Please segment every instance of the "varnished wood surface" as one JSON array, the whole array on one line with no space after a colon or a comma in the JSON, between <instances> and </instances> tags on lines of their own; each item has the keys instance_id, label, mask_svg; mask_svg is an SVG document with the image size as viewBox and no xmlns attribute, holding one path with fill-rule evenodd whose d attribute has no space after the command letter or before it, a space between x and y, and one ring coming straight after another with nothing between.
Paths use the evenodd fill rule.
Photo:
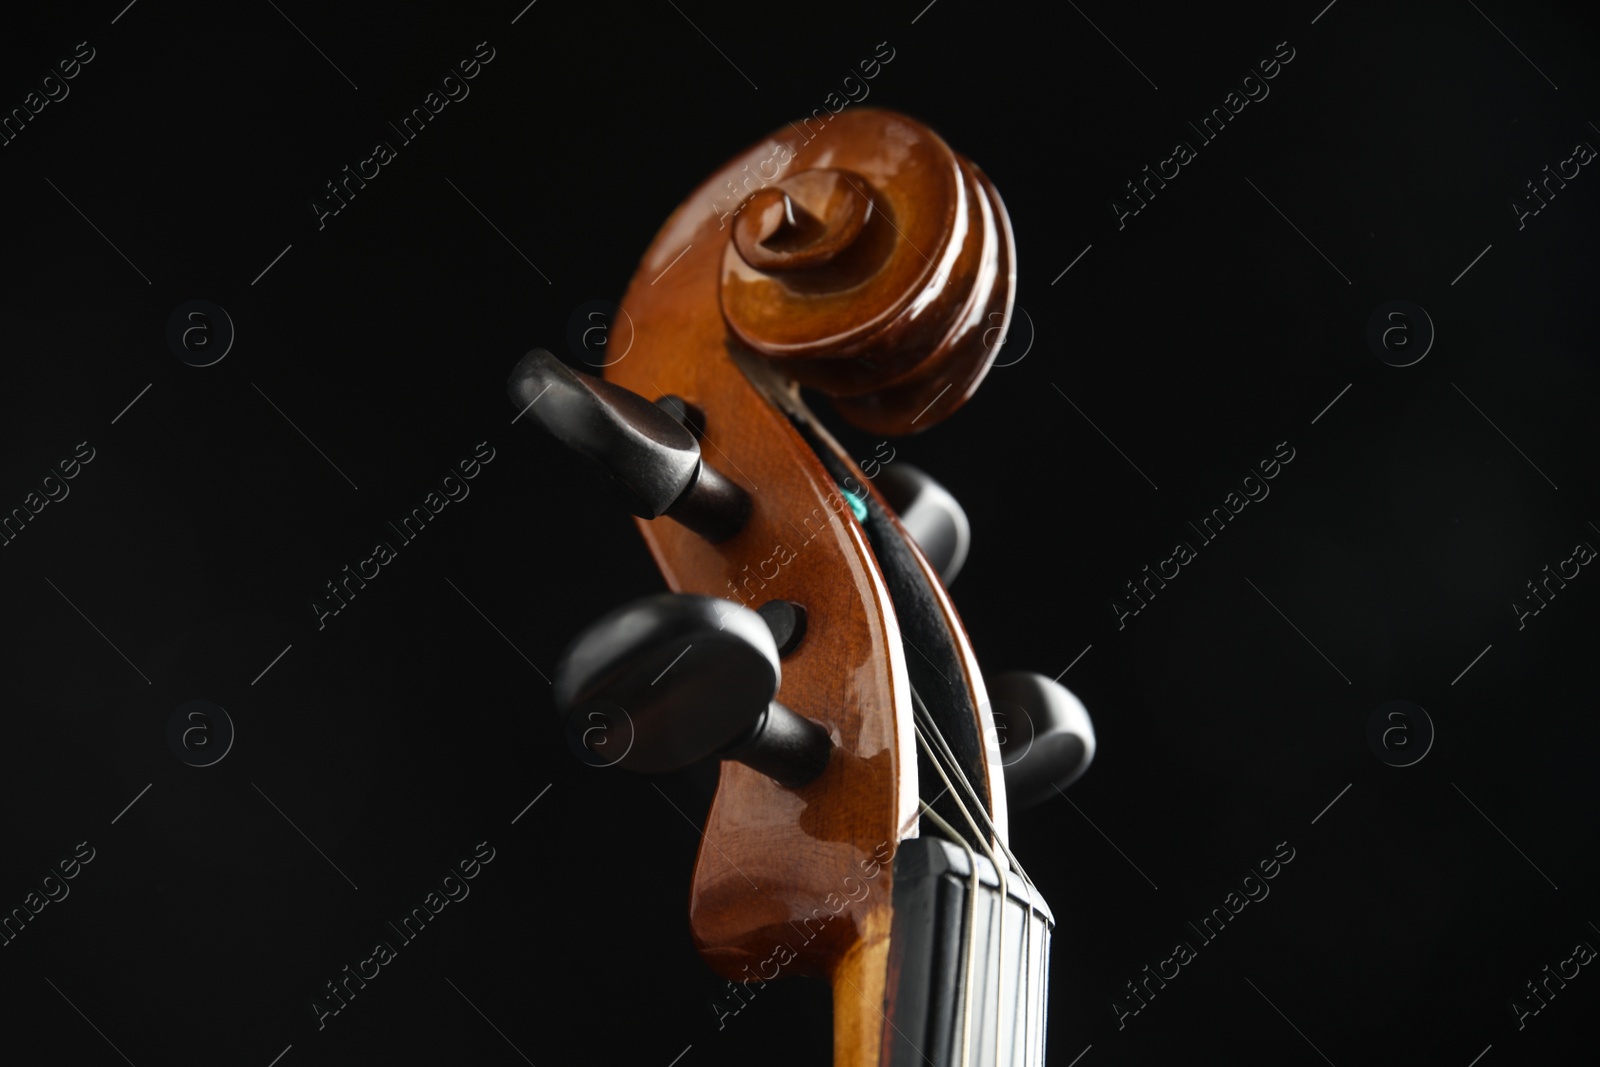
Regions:
<instances>
[{"instance_id":1,"label":"varnished wood surface","mask_svg":"<svg viewBox=\"0 0 1600 1067\"><path fill-rule=\"evenodd\" d=\"M793 791L739 764L724 761L689 893L691 930L704 959L728 979L747 981L799 974L826 976L834 987L836 1065L875 1067L881 1038L895 845L916 832L918 809L916 746L905 658L893 606L872 551L841 492L784 413L810 418L785 376L801 364L860 364L859 352L880 348L890 387L921 405L930 424L963 402L992 359L971 359L972 323L994 306L1010 310L1010 230L982 178L924 127L888 112L859 109L837 117L825 137L808 144L790 127L732 160L685 200L652 242L621 304L636 331L632 350L606 370L607 378L650 399L676 394L704 413L703 460L750 492L752 512L742 532L716 546L671 520L639 521L641 531L671 589L735 599L754 607L774 597L796 601L808 612L806 636L784 662L779 701L826 726L837 747L821 777ZM1005 813L994 729L971 648L938 579L917 553L956 641L987 753L995 821L1004 833ZM857 254L896 262L901 277L853 306L835 271L861 272ZM754 349L730 327L740 311L726 311L730 270L738 277L732 302L765 331L763 344L785 336L799 358ZM886 244L897 219L923 237L928 250ZM841 355L816 334L849 333L864 347ZM747 262L735 242L782 277L775 290ZM865 307L878 317L861 330L844 321ZM822 276L815 304L794 296ZM925 378L927 365L950 377L944 384ZM870 404L873 393L857 390L855 403ZM762 303L790 303L780 316ZM763 189L751 174L774 175ZM871 271L856 283L871 289Z\"/></svg>"}]
</instances>

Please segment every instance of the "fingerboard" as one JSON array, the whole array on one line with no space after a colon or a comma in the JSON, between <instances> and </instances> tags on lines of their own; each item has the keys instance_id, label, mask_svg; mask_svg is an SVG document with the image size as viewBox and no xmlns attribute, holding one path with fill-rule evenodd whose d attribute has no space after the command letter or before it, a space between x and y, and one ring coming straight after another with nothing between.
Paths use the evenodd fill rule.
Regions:
<instances>
[{"instance_id":1,"label":"fingerboard","mask_svg":"<svg viewBox=\"0 0 1600 1067\"><path fill-rule=\"evenodd\" d=\"M1050 941L1055 919L1043 898L1017 874L1008 875L1004 895L993 865L986 857L939 838L927 837L903 841L894 859L893 917L882 1067L960 1067L965 1033L971 1067L1041 1067L1044 1063ZM973 892L973 858L977 862L978 890Z\"/></svg>"}]
</instances>

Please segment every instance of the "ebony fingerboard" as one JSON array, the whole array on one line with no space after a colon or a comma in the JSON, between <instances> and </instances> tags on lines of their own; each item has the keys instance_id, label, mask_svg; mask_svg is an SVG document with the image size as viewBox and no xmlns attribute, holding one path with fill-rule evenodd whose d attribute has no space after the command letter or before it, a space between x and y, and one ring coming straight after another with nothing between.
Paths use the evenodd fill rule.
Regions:
<instances>
[{"instance_id":1,"label":"ebony fingerboard","mask_svg":"<svg viewBox=\"0 0 1600 1067\"><path fill-rule=\"evenodd\" d=\"M1017 875L1009 875L1004 897L993 864L977 853L979 888L974 899L969 852L943 839L925 837L903 841L895 857L892 929L882 1067L960 1066L963 1032L969 1034L970 1062L975 1067L1040 1067L1044 1061L1050 941L1055 919L1044 900ZM969 923L968 901L975 899L977 908Z\"/></svg>"}]
</instances>

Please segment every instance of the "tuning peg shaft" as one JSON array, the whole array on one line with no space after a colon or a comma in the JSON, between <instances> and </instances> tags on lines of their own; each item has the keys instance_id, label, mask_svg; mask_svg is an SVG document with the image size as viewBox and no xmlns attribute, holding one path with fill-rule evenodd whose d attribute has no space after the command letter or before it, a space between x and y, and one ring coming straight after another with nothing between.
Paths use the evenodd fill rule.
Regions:
<instances>
[{"instance_id":1,"label":"tuning peg shaft","mask_svg":"<svg viewBox=\"0 0 1600 1067\"><path fill-rule=\"evenodd\" d=\"M1067 688L1034 672L1016 671L985 679L999 738L1008 806L1015 811L1029 808L1051 798L1082 775L1093 761L1097 742L1090 716L1080 701Z\"/></svg>"},{"instance_id":2,"label":"tuning peg shaft","mask_svg":"<svg viewBox=\"0 0 1600 1067\"><path fill-rule=\"evenodd\" d=\"M737 760L793 789L817 777L827 765L833 744L825 728L773 700L781 680L778 650L768 626L756 612L720 598L685 594L663 594L634 601L597 620L576 638L558 662L553 680L556 710L566 721L569 742L586 762L613 764L645 774L677 770L709 757Z\"/></svg>"},{"instance_id":3,"label":"tuning peg shaft","mask_svg":"<svg viewBox=\"0 0 1600 1067\"><path fill-rule=\"evenodd\" d=\"M508 394L519 411L575 452L601 465L632 514L651 519L666 515L715 543L727 540L742 528L750 513L750 498L742 488L703 462L697 438L666 411L630 390L568 367L545 349L533 349L520 360L508 379Z\"/></svg>"}]
</instances>

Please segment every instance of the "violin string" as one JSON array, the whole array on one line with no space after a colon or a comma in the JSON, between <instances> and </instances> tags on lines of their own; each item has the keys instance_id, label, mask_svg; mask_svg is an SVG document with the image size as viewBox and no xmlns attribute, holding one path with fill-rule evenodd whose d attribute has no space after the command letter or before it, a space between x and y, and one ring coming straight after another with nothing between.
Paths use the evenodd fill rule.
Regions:
<instances>
[{"instance_id":1,"label":"violin string","mask_svg":"<svg viewBox=\"0 0 1600 1067\"><path fill-rule=\"evenodd\" d=\"M935 769L940 775L972 833L974 839L994 867L1000 891L1000 905L995 909L999 922L999 931L995 936L991 922L989 931L995 946L994 968L990 972L995 978L991 984L995 987L996 1009L992 1016L995 1030L995 1062L998 1066L1001 1061L999 1050L1001 1036L1000 1019L1000 1006L1003 1001L1003 971L1002 967L1005 925L1005 902L1007 898L1007 880L995 853L990 849L966 805L955 791L951 779L941 764L921 724L916 724L919 739ZM975 924L968 948L969 957L975 955L976 945ZM964 993L969 1011L973 988L970 983ZM989 952L985 950L985 969L989 969ZM985 992L985 1007L987 1007L987 996Z\"/></svg>"},{"instance_id":2,"label":"violin string","mask_svg":"<svg viewBox=\"0 0 1600 1067\"><path fill-rule=\"evenodd\" d=\"M943 766L921 723L915 723L919 740L926 750L929 760L943 781L972 832L974 840L994 866L1000 891L999 903L995 910L998 923L998 931L995 937L994 983L996 998L996 1010L993 1016L995 1035L995 1062L997 1067L1001 1064L1000 1045L1002 1034L1000 1023L1001 1007L1003 1003L1003 967L1005 936L1005 914L1009 893L1008 881L1004 869L995 853L989 848L986 840ZM969 945L969 959L975 946L975 926ZM971 984L964 993L970 1012ZM988 968L988 952L984 965Z\"/></svg>"},{"instance_id":3,"label":"violin string","mask_svg":"<svg viewBox=\"0 0 1600 1067\"><path fill-rule=\"evenodd\" d=\"M946 834L951 841L967 853L972 882L968 895L965 924L968 943L966 955L966 975L964 984L961 1048L961 1067L970 1067L971 1035L971 990L974 984L973 974L976 919L976 906L980 883L976 853L961 834L935 812L929 804L919 799L924 815Z\"/></svg>"},{"instance_id":4,"label":"violin string","mask_svg":"<svg viewBox=\"0 0 1600 1067\"><path fill-rule=\"evenodd\" d=\"M1033 949L1033 923L1035 912L1033 901L1037 888L1023 866L1001 837L957 759L919 694L912 688L914 706L925 730L930 733L942 751L946 764L954 773L973 801L973 806L1011 865L1021 877L1025 887L1029 890L1025 923L1024 956L1027 965L1023 970L1024 998L1018 998L1024 1014L1024 1063L1032 1063L1034 1025L1042 1011L1043 986L1040 986L1038 1010L1027 1010L1033 1006L1031 984L1027 979L1034 962ZM1048 950L1041 942L1041 955Z\"/></svg>"},{"instance_id":5,"label":"violin string","mask_svg":"<svg viewBox=\"0 0 1600 1067\"><path fill-rule=\"evenodd\" d=\"M1028 886L1034 887L1034 883L1002 838L950 747L919 694L912 688L914 707L924 727L938 743L943 753L946 763L972 800L974 808L998 846Z\"/></svg>"},{"instance_id":6,"label":"violin string","mask_svg":"<svg viewBox=\"0 0 1600 1067\"><path fill-rule=\"evenodd\" d=\"M984 807L957 759L919 695L913 690L914 706L924 725L943 750L947 765L954 773L973 800L974 807L996 843L1028 887L1036 891L1037 888L1018 859L1005 842ZM1033 910L1030 900L1029 911L1031 917Z\"/></svg>"}]
</instances>

